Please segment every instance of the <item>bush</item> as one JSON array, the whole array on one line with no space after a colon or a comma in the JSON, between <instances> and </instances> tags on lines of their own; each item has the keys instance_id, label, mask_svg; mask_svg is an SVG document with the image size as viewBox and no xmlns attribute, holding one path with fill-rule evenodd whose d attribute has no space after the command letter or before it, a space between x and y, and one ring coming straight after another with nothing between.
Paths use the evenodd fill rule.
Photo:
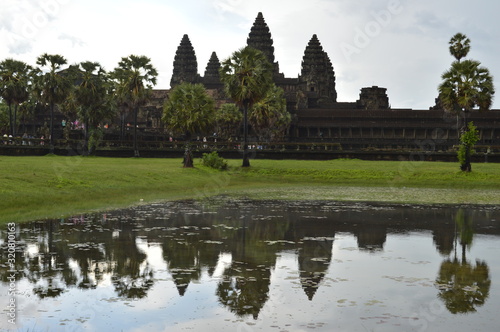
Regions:
<instances>
[{"instance_id":1,"label":"bush","mask_svg":"<svg viewBox=\"0 0 500 332\"><path fill-rule=\"evenodd\" d=\"M103 133L102 129L98 128L96 128L91 131L90 136L88 142L88 150L89 154L93 154L98 147L103 137Z\"/></svg>"},{"instance_id":2,"label":"bush","mask_svg":"<svg viewBox=\"0 0 500 332\"><path fill-rule=\"evenodd\" d=\"M202 164L205 166L221 170L227 170L228 168L228 164L226 160L219 156L217 152L215 151L214 151L210 153L203 153L202 160Z\"/></svg>"},{"instance_id":3,"label":"bush","mask_svg":"<svg viewBox=\"0 0 500 332\"><path fill-rule=\"evenodd\" d=\"M466 166L468 162L470 166L470 155L476 153L472 148L477 142L479 139L479 132L473 122L469 122L466 130L461 134L460 139L461 144L457 153L457 155L461 168Z\"/></svg>"}]
</instances>

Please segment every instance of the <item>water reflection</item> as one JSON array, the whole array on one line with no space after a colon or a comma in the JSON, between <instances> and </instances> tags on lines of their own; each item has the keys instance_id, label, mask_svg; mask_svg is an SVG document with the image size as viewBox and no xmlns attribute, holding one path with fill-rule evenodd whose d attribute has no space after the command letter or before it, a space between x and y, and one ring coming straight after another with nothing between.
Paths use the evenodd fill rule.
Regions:
<instances>
[{"instance_id":1,"label":"water reflection","mask_svg":"<svg viewBox=\"0 0 500 332\"><path fill-rule=\"evenodd\" d=\"M436 250L445 258L436 274L437 296L452 314L472 312L487 301L490 292L491 278L487 262L480 260L471 263L466 256L475 234L500 234L498 222L500 213L497 208L454 208L337 203L333 202L291 202L232 200L222 199L203 203L191 201L165 203L100 214L18 225L18 241L16 257L17 281L28 281L34 295L41 299L61 297L63 293L75 288L87 291L90 295L99 287L112 286L117 297L127 299L146 299L156 284L166 279L160 266L165 266L181 298L190 292L190 285L200 283L206 274L216 282L215 293L216 301L237 317L258 318L269 299L273 275L278 268L277 259L282 252L295 253L298 278L306 300L313 303L330 270L334 256L333 249L337 236L349 233L356 238L358 250L369 255L380 255L384 253L388 234L403 236L418 232L430 233ZM8 285L7 265L0 265L3 285ZM154 259L148 256L148 248L158 248L162 254ZM2 230L3 249L6 243L6 233ZM2 251L2 262L7 261L6 250ZM222 264L222 257L226 257L226 263Z\"/></svg>"},{"instance_id":2,"label":"water reflection","mask_svg":"<svg viewBox=\"0 0 500 332\"><path fill-rule=\"evenodd\" d=\"M452 258L448 258L442 262L436 282L440 290L438 296L445 304L447 309L453 314L462 313L475 312L477 307L482 306L488 297L491 283L489 272L488 264L484 261L477 259L474 264L468 261L466 257L467 249L471 247L474 235L474 219L471 211L467 211L461 208L457 211L455 219L456 228L455 239L454 253ZM458 258L457 249L461 249L461 259Z\"/></svg>"}]
</instances>

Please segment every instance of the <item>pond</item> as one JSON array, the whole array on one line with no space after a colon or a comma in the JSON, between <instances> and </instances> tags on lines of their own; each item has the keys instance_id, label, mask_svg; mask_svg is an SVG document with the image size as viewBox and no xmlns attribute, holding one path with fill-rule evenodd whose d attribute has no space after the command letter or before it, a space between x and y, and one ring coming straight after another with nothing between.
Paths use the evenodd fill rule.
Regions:
<instances>
[{"instance_id":1,"label":"pond","mask_svg":"<svg viewBox=\"0 0 500 332\"><path fill-rule=\"evenodd\" d=\"M343 203L327 201L257 201L220 197L204 201L182 201L140 206L128 209L56 220L16 224L14 233L5 226L0 235L2 249L0 299L3 312L0 329L19 331L375 331L494 331L500 322L500 207L387 205L364 203Z\"/></svg>"}]
</instances>

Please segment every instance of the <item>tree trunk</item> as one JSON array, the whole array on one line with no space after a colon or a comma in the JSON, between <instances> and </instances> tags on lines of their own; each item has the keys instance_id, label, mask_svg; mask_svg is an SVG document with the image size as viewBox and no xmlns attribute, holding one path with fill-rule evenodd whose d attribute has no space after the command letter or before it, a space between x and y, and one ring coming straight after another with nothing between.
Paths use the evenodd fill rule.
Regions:
<instances>
[{"instance_id":1,"label":"tree trunk","mask_svg":"<svg viewBox=\"0 0 500 332\"><path fill-rule=\"evenodd\" d=\"M466 147L465 160L464 164L461 165L461 170L465 172L471 172L471 163L470 152L471 148L468 144L467 146L466 144L465 149Z\"/></svg>"},{"instance_id":2,"label":"tree trunk","mask_svg":"<svg viewBox=\"0 0 500 332\"><path fill-rule=\"evenodd\" d=\"M193 158L191 150L191 134L190 132L186 132L185 137L186 140L185 145L185 151L183 159L183 167L186 168L190 168L194 167Z\"/></svg>"},{"instance_id":3,"label":"tree trunk","mask_svg":"<svg viewBox=\"0 0 500 332\"><path fill-rule=\"evenodd\" d=\"M16 137L17 133L17 114L18 104L16 103L14 107L13 124L13 134L12 134L14 138Z\"/></svg>"},{"instance_id":4,"label":"tree trunk","mask_svg":"<svg viewBox=\"0 0 500 332\"><path fill-rule=\"evenodd\" d=\"M122 113L120 117L121 121L120 128L120 140L122 141L124 140L125 132L125 113Z\"/></svg>"},{"instance_id":5,"label":"tree trunk","mask_svg":"<svg viewBox=\"0 0 500 332\"><path fill-rule=\"evenodd\" d=\"M89 142L89 135L88 121L84 121L84 127L85 125L84 132L84 139L83 154L84 156L88 156L89 154L89 150L88 146Z\"/></svg>"},{"instance_id":6,"label":"tree trunk","mask_svg":"<svg viewBox=\"0 0 500 332\"><path fill-rule=\"evenodd\" d=\"M14 138L14 133L12 115L12 103L10 102L8 103L9 111L9 118L10 132L10 136L11 134Z\"/></svg>"},{"instance_id":7,"label":"tree trunk","mask_svg":"<svg viewBox=\"0 0 500 332\"><path fill-rule=\"evenodd\" d=\"M138 107L135 107L134 112L134 134L133 143L134 153L134 157L140 157L139 152L137 140L137 127L138 111Z\"/></svg>"},{"instance_id":8,"label":"tree trunk","mask_svg":"<svg viewBox=\"0 0 500 332\"><path fill-rule=\"evenodd\" d=\"M50 153L53 154L54 152L54 133L53 129L54 111L54 103L51 103L50 106L50 132L49 143Z\"/></svg>"},{"instance_id":9,"label":"tree trunk","mask_svg":"<svg viewBox=\"0 0 500 332\"><path fill-rule=\"evenodd\" d=\"M466 151L465 156L465 161L460 167L462 171L467 172L471 172L471 160L470 155L471 147L468 143L465 146ZM462 135L463 135L469 131L468 125L467 112L468 111L464 110L464 124L462 130ZM463 144L465 143L460 143Z\"/></svg>"},{"instance_id":10,"label":"tree trunk","mask_svg":"<svg viewBox=\"0 0 500 332\"><path fill-rule=\"evenodd\" d=\"M186 168L190 168L194 167L193 160L193 158L190 147L190 143L188 140L185 145L185 150L183 162L184 163L183 167Z\"/></svg>"},{"instance_id":11,"label":"tree trunk","mask_svg":"<svg viewBox=\"0 0 500 332\"><path fill-rule=\"evenodd\" d=\"M242 167L249 167L250 165L248 155L248 107L249 109L248 103L244 103L243 107L244 115L244 120L243 124L244 128L243 129L244 133L243 142L243 158Z\"/></svg>"}]
</instances>

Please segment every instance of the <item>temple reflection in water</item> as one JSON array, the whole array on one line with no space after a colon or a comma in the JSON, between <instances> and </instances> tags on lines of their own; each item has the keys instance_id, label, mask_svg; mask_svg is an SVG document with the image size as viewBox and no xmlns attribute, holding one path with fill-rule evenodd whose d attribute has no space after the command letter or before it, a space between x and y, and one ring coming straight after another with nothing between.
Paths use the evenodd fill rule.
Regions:
<instances>
[{"instance_id":1,"label":"temple reflection in water","mask_svg":"<svg viewBox=\"0 0 500 332\"><path fill-rule=\"evenodd\" d=\"M321 288L335 255L332 249L337 236L347 234L356 238L358 250L374 256L383 253L388 234L402 236L414 232L431 233L435 248L443 258L442 266L436 273L437 295L452 313L472 312L486 301L491 283L487 263L483 261L471 262L466 257L466 247L471 245L474 234L499 234L500 229L495 221L499 213L496 209L470 211L456 208L378 205L358 203L312 202L295 202L228 200L222 199L203 203L191 201L159 204L100 214L18 225L17 279L28 281L32 290L40 299L59 296L71 288L77 288L91 292L102 284L111 283L117 296L121 298L136 299L146 298L158 280L157 275L162 265L166 268L177 290L178 296L185 296L190 290L190 285L199 282L205 275L217 281L216 292L217 301L238 317L251 316L256 319L269 298L273 274L277 268L277 258L282 252L293 253L296 258L296 272L305 297L312 302ZM6 266L2 266L2 282L8 284Z\"/></svg>"}]
</instances>

